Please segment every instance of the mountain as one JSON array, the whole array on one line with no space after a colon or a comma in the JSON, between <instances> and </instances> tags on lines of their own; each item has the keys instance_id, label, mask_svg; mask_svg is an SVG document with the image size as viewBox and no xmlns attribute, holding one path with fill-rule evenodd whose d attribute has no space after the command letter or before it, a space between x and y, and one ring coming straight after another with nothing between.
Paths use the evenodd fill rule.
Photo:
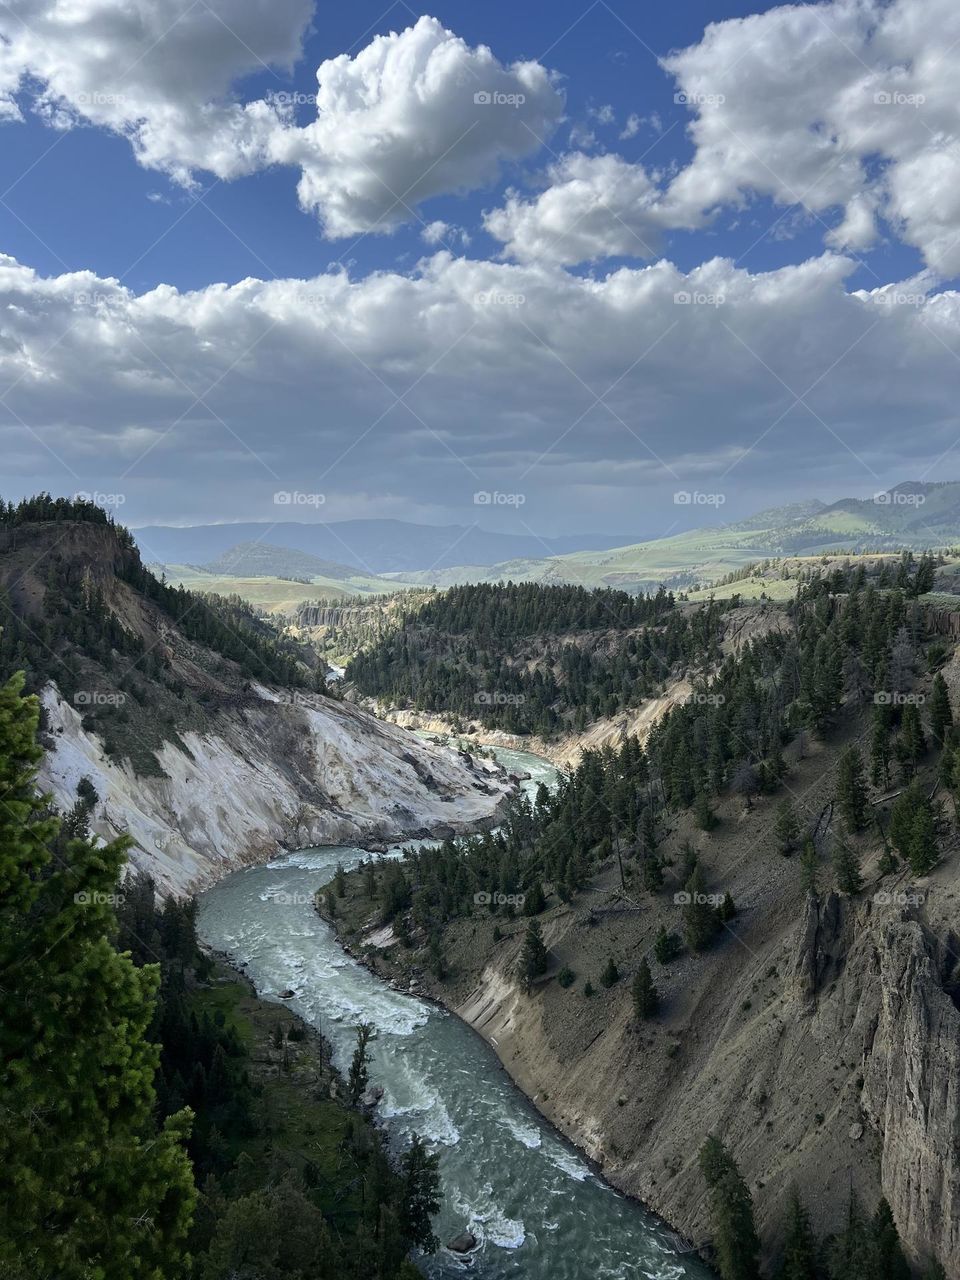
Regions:
<instances>
[{"instance_id":1,"label":"mountain","mask_svg":"<svg viewBox=\"0 0 960 1280\"><path fill-rule=\"evenodd\" d=\"M200 566L203 571L213 575L246 577L251 576L310 579L321 577L338 581L348 581L356 576L356 568L291 548L276 546L270 543L252 541L239 543L228 549L215 559ZM385 580L384 589L390 589L391 584Z\"/></svg>"},{"instance_id":2,"label":"mountain","mask_svg":"<svg viewBox=\"0 0 960 1280\"><path fill-rule=\"evenodd\" d=\"M131 862L154 876L163 892L193 893L239 865L271 858L279 848L333 843L366 844L451 831L494 820L510 782L498 769L431 746L357 708L316 691L324 676L311 652L286 639L244 605L196 595L160 582L144 566L130 535L90 503L35 499L0 513L0 680L21 669L42 701L45 754L40 781L64 812L74 805L82 779L88 779L96 795L91 827L105 838L125 833L132 839Z\"/></svg>"},{"instance_id":3,"label":"mountain","mask_svg":"<svg viewBox=\"0 0 960 1280\"><path fill-rule=\"evenodd\" d=\"M848 552L916 550L960 544L960 482L926 483L906 482L868 499L843 499L828 505L814 499L767 510L733 524L700 528L655 540L599 550L584 549L564 555L511 560L493 565L471 564L404 574L406 581L414 585L450 586L455 584L506 581L574 584L597 587L618 587L632 591L651 591L661 584L676 590L714 582L753 563L780 557L816 557L832 551Z\"/></svg>"},{"instance_id":4,"label":"mountain","mask_svg":"<svg viewBox=\"0 0 960 1280\"><path fill-rule=\"evenodd\" d=\"M585 535L541 539L533 535L496 533L476 526L431 526L395 520L349 520L326 524L294 522L218 524L179 527L145 526L133 532L145 560L167 563L203 565L242 543L257 543L297 551L345 565L365 574L397 573L466 564L489 565L519 557L557 556L576 550L599 550L625 542L623 536Z\"/></svg>"}]
</instances>

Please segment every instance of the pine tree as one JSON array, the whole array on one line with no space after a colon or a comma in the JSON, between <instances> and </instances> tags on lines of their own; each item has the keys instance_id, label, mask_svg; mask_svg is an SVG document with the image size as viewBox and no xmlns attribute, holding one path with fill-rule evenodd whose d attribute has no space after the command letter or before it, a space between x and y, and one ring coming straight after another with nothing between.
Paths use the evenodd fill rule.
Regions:
<instances>
[{"instance_id":1,"label":"pine tree","mask_svg":"<svg viewBox=\"0 0 960 1280\"><path fill-rule=\"evenodd\" d=\"M860 862L855 852L846 841L839 839L836 844L833 853L833 861L836 884L840 892L849 895L857 895L862 891L863 885Z\"/></svg>"},{"instance_id":2,"label":"pine tree","mask_svg":"<svg viewBox=\"0 0 960 1280\"><path fill-rule=\"evenodd\" d=\"M722 1280L759 1280L759 1242L754 1221L752 1198L735 1162L718 1138L712 1137L707 1139L700 1153L700 1166L708 1185L713 1244L717 1267Z\"/></svg>"},{"instance_id":3,"label":"pine tree","mask_svg":"<svg viewBox=\"0 0 960 1280\"><path fill-rule=\"evenodd\" d=\"M613 958L609 957L607 962L600 976L600 983L605 988L609 988L616 984L620 978L620 972Z\"/></svg>"},{"instance_id":4,"label":"pine tree","mask_svg":"<svg viewBox=\"0 0 960 1280\"><path fill-rule=\"evenodd\" d=\"M870 1234L855 1197L851 1195L845 1228L833 1239L828 1258L830 1280L863 1280L870 1275L872 1254Z\"/></svg>"},{"instance_id":5,"label":"pine tree","mask_svg":"<svg viewBox=\"0 0 960 1280\"><path fill-rule=\"evenodd\" d=\"M347 891L346 874L342 863L337 862L334 880L334 886L337 897L342 898L346 897Z\"/></svg>"},{"instance_id":6,"label":"pine tree","mask_svg":"<svg viewBox=\"0 0 960 1280\"><path fill-rule=\"evenodd\" d=\"M907 854L907 859L914 875L923 876L929 873L938 862L938 854L933 816L931 806L924 796L925 802L917 807L911 825Z\"/></svg>"},{"instance_id":7,"label":"pine tree","mask_svg":"<svg viewBox=\"0 0 960 1280\"><path fill-rule=\"evenodd\" d=\"M948 729L953 725L953 717L949 694L946 683L941 673L937 673L932 685L930 708L930 719L932 735L941 746L945 743Z\"/></svg>"},{"instance_id":8,"label":"pine tree","mask_svg":"<svg viewBox=\"0 0 960 1280\"><path fill-rule=\"evenodd\" d=\"M189 1111L168 1118L158 1133L154 1117L159 1050L147 1039L160 977L157 965L138 967L110 941L116 932L113 898L128 842L121 840L96 847L83 838L62 842L33 783L41 753L36 744L39 709L36 699L22 697L23 678L18 676L0 689L0 986L4 992L0 1020L0 1166L4 1170L0 1202L0 1269L19 1276L28 1258L30 1274L76 1280L96 1274L150 1276L185 1274L184 1242L196 1200L192 1172L183 1147L192 1121Z\"/></svg>"},{"instance_id":9,"label":"pine tree","mask_svg":"<svg viewBox=\"0 0 960 1280\"><path fill-rule=\"evenodd\" d=\"M693 807L695 820L699 829L706 832L713 830L717 824L717 820L710 804L709 798L705 792L701 791L696 794Z\"/></svg>"},{"instance_id":10,"label":"pine tree","mask_svg":"<svg viewBox=\"0 0 960 1280\"><path fill-rule=\"evenodd\" d=\"M849 830L855 832L862 830L866 823L867 813L867 798L862 759L859 751L855 746L851 746L841 755L838 767L837 802Z\"/></svg>"},{"instance_id":11,"label":"pine tree","mask_svg":"<svg viewBox=\"0 0 960 1280\"><path fill-rule=\"evenodd\" d=\"M698 865L687 883L684 895L684 929L686 941L691 950L700 951L709 947L716 934L718 924L717 917L712 905L707 899L705 880L701 869Z\"/></svg>"},{"instance_id":12,"label":"pine tree","mask_svg":"<svg viewBox=\"0 0 960 1280\"><path fill-rule=\"evenodd\" d=\"M676 933L668 932L665 926L661 925L657 934L654 945L654 950L656 958L660 964L665 965L680 955L683 949L682 941Z\"/></svg>"},{"instance_id":13,"label":"pine tree","mask_svg":"<svg viewBox=\"0 0 960 1280\"><path fill-rule=\"evenodd\" d=\"M810 1226L809 1216L800 1199L798 1191L794 1188L792 1192L787 1217L786 1235L782 1260L776 1275L776 1280L817 1280L817 1244Z\"/></svg>"},{"instance_id":14,"label":"pine tree","mask_svg":"<svg viewBox=\"0 0 960 1280\"><path fill-rule=\"evenodd\" d=\"M885 1198L881 1198L871 1225L872 1249L873 1254L870 1280L910 1280L911 1270L904 1255L890 1205Z\"/></svg>"},{"instance_id":15,"label":"pine tree","mask_svg":"<svg viewBox=\"0 0 960 1280\"><path fill-rule=\"evenodd\" d=\"M348 1074L348 1094L351 1104L358 1107L367 1089L369 1080L368 1069L371 1057L367 1047L373 1032L373 1026L366 1022L358 1024L356 1046Z\"/></svg>"},{"instance_id":16,"label":"pine tree","mask_svg":"<svg viewBox=\"0 0 960 1280\"><path fill-rule=\"evenodd\" d=\"M800 860L803 887L807 893L817 894L819 890L820 861L812 838L808 837L804 842Z\"/></svg>"},{"instance_id":17,"label":"pine tree","mask_svg":"<svg viewBox=\"0 0 960 1280\"><path fill-rule=\"evenodd\" d=\"M912 772L916 764L926 752L926 743L918 708L915 703L911 702L904 707L901 719L900 732L897 741L897 755L907 772Z\"/></svg>"},{"instance_id":18,"label":"pine tree","mask_svg":"<svg viewBox=\"0 0 960 1280\"><path fill-rule=\"evenodd\" d=\"M410 1147L399 1160L399 1171L403 1184L403 1200L401 1214L401 1228L406 1239L426 1253L435 1253L440 1244L432 1230L431 1217L440 1211L440 1199L439 1152L431 1155L418 1135L414 1133Z\"/></svg>"},{"instance_id":19,"label":"pine tree","mask_svg":"<svg viewBox=\"0 0 960 1280\"><path fill-rule=\"evenodd\" d=\"M778 807L774 830L779 851L785 855L789 854L795 846L799 833L799 824L790 798L785 798Z\"/></svg>"},{"instance_id":20,"label":"pine tree","mask_svg":"<svg viewBox=\"0 0 960 1280\"><path fill-rule=\"evenodd\" d=\"M632 994L635 1013L638 1020L643 1021L653 1016L658 1010L660 1001L659 994L653 982L651 972L646 958L642 958L632 986Z\"/></svg>"},{"instance_id":21,"label":"pine tree","mask_svg":"<svg viewBox=\"0 0 960 1280\"><path fill-rule=\"evenodd\" d=\"M535 978L546 972L548 964L548 954L543 938L539 921L534 918L528 924L518 962L518 974L524 987L528 990Z\"/></svg>"},{"instance_id":22,"label":"pine tree","mask_svg":"<svg viewBox=\"0 0 960 1280\"><path fill-rule=\"evenodd\" d=\"M888 705L877 705L875 709L871 739L871 783L878 789L888 787L890 780L891 742L890 709Z\"/></svg>"}]
</instances>

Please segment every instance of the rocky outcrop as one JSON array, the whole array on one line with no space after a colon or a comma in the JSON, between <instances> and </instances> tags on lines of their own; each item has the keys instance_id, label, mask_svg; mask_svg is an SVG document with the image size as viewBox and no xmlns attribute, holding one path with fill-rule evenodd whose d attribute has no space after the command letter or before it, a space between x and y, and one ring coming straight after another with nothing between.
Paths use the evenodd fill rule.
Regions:
<instances>
[{"instance_id":1,"label":"rocky outcrop","mask_svg":"<svg viewBox=\"0 0 960 1280\"><path fill-rule=\"evenodd\" d=\"M107 839L123 833L133 840L130 861L154 876L163 892L190 893L203 889L232 869L274 856L280 847L307 847L320 844L380 845L409 837L460 833L493 823L512 784L499 767L425 742L352 706L317 694L259 687L251 700L218 709L209 731L184 731L157 751L160 775L139 776L127 761L106 756L101 738L84 728L79 714L50 684L43 694L48 745L39 781L63 810L74 804L79 779L89 777L99 796L92 827Z\"/></svg>"}]
</instances>

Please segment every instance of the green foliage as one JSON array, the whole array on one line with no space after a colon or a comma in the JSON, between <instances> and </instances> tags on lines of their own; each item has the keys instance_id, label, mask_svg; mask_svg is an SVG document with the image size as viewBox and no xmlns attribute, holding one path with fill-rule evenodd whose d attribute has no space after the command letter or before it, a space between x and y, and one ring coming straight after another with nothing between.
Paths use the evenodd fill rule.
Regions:
<instances>
[{"instance_id":1,"label":"green foliage","mask_svg":"<svg viewBox=\"0 0 960 1280\"><path fill-rule=\"evenodd\" d=\"M838 839L833 851L833 862L836 885L840 892L849 895L857 895L862 891L863 883L860 861L855 852L845 840Z\"/></svg>"},{"instance_id":2,"label":"green foliage","mask_svg":"<svg viewBox=\"0 0 960 1280\"><path fill-rule=\"evenodd\" d=\"M820 871L821 865L813 839L809 837L804 841L800 861L803 887L807 893L817 894L819 890Z\"/></svg>"},{"instance_id":3,"label":"green foliage","mask_svg":"<svg viewBox=\"0 0 960 1280\"><path fill-rule=\"evenodd\" d=\"M539 921L532 918L527 926L518 962L518 975L523 985L528 989L535 978L545 973L548 965L548 954L545 946Z\"/></svg>"},{"instance_id":4,"label":"green foliage","mask_svg":"<svg viewBox=\"0 0 960 1280\"><path fill-rule=\"evenodd\" d=\"M661 925L657 934L654 945L654 953L659 963L666 965L681 955L683 951L683 943L679 935L673 932L668 932L665 926Z\"/></svg>"},{"instance_id":5,"label":"green foliage","mask_svg":"<svg viewBox=\"0 0 960 1280\"><path fill-rule=\"evenodd\" d=\"M941 746L945 743L948 729L953 725L953 715L947 686L943 676L939 672L935 675L932 685L930 704L930 720L932 735Z\"/></svg>"},{"instance_id":6,"label":"green foliage","mask_svg":"<svg viewBox=\"0 0 960 1280\"><path fill-rule=\"evenodd\" d=\"M440 1161L440 1152L430 1155L418 1135L414 1134L410 1146L400 1160L399 1172L404 1188L401 1228L405 1238L427 1253L434 1253L440 1244L432 1231L431 1216L439 1212L441 1205L439 1165Z\"/></svg>"},{"instance_id":7,"label":"green foliage","mask_svg":"<svg viewBox=\"0 0 960 1280\"><path fill-rule=\"evenodd\" d=\"M635 1014L638 1020L643 1021L649 1019L657 1012L660 1002L659 994L654 984L647 959L642 957L637 973L634 978L632 986L632 997Z\"/></svg>"},{"instance_id":8,"label":"green foliage","mask_svg":"<svg viewBox=\"0 0 960 1280\"><path fill-rule=\"evenodd\" d=\"M559 972L557 980L559 984L562 988L567 989L573 985L576 979L575 973L568 966L564 965Z\"/></svg>"},{"instance_id":9,"label":"green foliage","mask_svg":"<svg viewBox=\"0 0 960 1280\"><path fill-rule=\"evenodd\" d=\"M5 1171L0 1203L0 1265L69 1280L121 1274L151 1280L182 1272L186 1264L185 1243L196 1196L184 1144L190 1130L191 1114L183 1109L156 1128L154 1079L160 1052L148 1037L159 980L157 966L140 968L114 948L117 879L127 846L123 840L97 847L82 838L62 839L35 791L37 700L23 697L21 676L0 688L0 941L0 981L4 994L0 1033L0 1105L7 1120L0 1128L0 1160Z\"/></svg>"},{"instance_id":10,"label":"green foliage","mask_svg":"<svg viewBox=\"0 0 960 1280\"><path fill-rule=\"evenodd\" d=\"M817 1260L818 1256L817 1242L810 1226L809 1216L800 1199L798 1191L794 1188L792 1192L787 1216L786 1235L783 1254L776 1276L776 1280L818 1280Z\"/></svg>"},{"instance_id":11,"label":"green foliage","mask_svg":"<svg viewBox=\"0 0 960 1280\"><path fill-rule=\"evenodd\" d=\"M675 610L673 596L661 591L650 598L613 590L589 591L581 587L507 583L463 586L429 596L409 611L398 629L389 629L350 662L344 677L364 693L421 709L447 712L512 732L549 734L592 718L612 715L653 695L672 674L719 658L719 622L725 605L711 604L692 614ZM612 652L574 643L572 635L585 632L621 633Z\"/></svg>"},{"instance_id":12,"label":"green foliage","mask_svg":"<svg viewBox=\"0 0 960 1280\"><path fill-rule=\"evenodd\" d=\"M778 807L774 830L779 851L785 855L789 854L795 846L799 836L799 825L792 802L789 798L783 798Z\"/></svg>"},{"instance_id":13,"label":"green foliage","mask_svg":"<svg viewBox=\"0 0 960 1280\"><path fill-rule=\"evenodd\" d=\"M619 980L621 975L617 966L612 957L609 957L605 966L600 975L600 982L603 987L608 989L615 985Z\"/></svg>"},{"instance_id":14,"label":"green foliage","mask_svg":"<svg viewBox=\"0 0 960 1280\"><path fill-rule=\"evenodd\" d=\"M759 1280L759 1242L754 1222L752 1198L734 1160L718 1138L710 1136L700 1151L700 1166L708 1186L713 1245L718 1270L722 1280Z\"/></svg>"},{"instance_id":15,"label":"green foliage","mask_svg":"<svg viewBox=\"0 0 960 1280\"><path fill-rule=\"evenodd\" d=\"M708 898L706 883L702 869L697 866L685 887L685 902L683 908L683 923L685 940L692 951L705 951L714 941L718 927L718 916Z\"/></svg>"},{"instance_id":16,"label":"green foliage","mask_svg":"<svg viewBox=\"0 0 960 1280\"><path fill-rule=\"evenodd\" d=\"M837 790L836 796L840 811L849 830L857 833L866 825L868 808L866 786L861 755L856 746L851 746L842 753L838 765Z\"/></svg>"},{"instance_id":17,"label":"green foliage","mask_svg":"<svg viewBox=\"0 0 960 1280\"><path fill-rule=\"evenodd\" d=\"M367 1049L373 1030L372 1025L364 1022L357 1026L357 1042L348 1075L348 1094L351 1104L355 1107L359 1105L368 1086L368 1067L372 1057Z\"/></svg>"}]
</instances>

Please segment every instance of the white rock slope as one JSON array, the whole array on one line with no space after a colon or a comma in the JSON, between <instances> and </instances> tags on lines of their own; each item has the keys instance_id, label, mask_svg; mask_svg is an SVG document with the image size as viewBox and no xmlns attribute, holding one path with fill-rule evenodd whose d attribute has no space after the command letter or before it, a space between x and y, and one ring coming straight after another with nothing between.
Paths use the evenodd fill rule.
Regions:
<instances>
[{"instance_id":1,"label":"white rock slope","mask_svg":"<svg viewBox=\"0 0 960 1280\"><path fill-rule=\"evenodd\" d=\"M493 821L512 784L498 767L430 744L355 707L314 694L275 692L259 687L259 701L220 713L213 732L182 734L182 747L168 742L157 755L165 776L138 777L127 763L109 760L98 737L84 730L78 714L51 683L42 695L52 742L41 769L41 784L64 810L74 804L78 780L88 776L99 794L93 828L107 839L124 832L134 840L130 862L154 876L163 892L197 892L234 868L274 856L279 846L298 847L335 843L368 844L436 833L459 832Z\"/></svg>"}]
</instances>

